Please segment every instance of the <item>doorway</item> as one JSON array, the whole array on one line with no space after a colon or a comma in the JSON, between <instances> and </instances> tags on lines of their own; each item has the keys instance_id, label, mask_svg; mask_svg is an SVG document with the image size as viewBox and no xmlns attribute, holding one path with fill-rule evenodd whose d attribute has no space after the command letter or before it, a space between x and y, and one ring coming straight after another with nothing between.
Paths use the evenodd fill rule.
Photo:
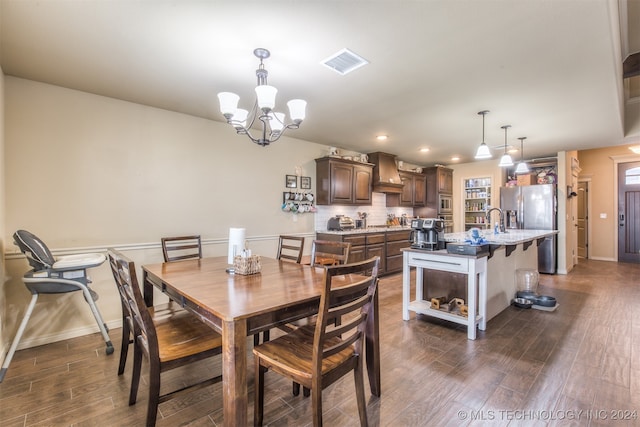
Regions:
<instances>
[{"instance_id":1,"label":"doorway","mask_svg":"<svg viewBox=\"0 0 640 427\"><path fill-rule=\"evenodd\" d=\"M640 263L640 162L618 163L618 261L623 262L627 262Z\"/></svg>"},{"instance_id":2,"label":"doorway","mask_svg":"<svg viewBox=\"0 0 640 427\"><path fill-rule=\"evenodd\" d=\"M588 196L588 190L589 182L583 181L578 183L577 194L577 253L579 258L587 259L589 256L589 236L588 232L589 228L589 216L588 207L589 203Z\"/></svg>"}]
</instances>

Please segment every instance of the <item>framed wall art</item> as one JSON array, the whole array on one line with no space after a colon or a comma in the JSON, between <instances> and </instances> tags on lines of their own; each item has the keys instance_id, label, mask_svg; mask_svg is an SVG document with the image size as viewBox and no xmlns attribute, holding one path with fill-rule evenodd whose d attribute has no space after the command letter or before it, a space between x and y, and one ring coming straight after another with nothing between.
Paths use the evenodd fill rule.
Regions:
<instances>
[{"instance_id":1,"label":"framed wall art","mask_svg":"<svg viewBox=\"0 0 640 427\"><path fill-rule=\"evenodd\" d=\"M285 184L287 188L297 188L297 176L295 175L286 175L286 182Z\"/></svg>"},{"instance_id":2,"label":"framed wall art","mask_svg":"<svg viewBox=\"0 0 640 427\"><path fill-rule=\"evenodd\" d=\"M300 188L303 189L311 189L311 177L307 177L303 176L300 179Z\"/></svg>"}]
</instances>

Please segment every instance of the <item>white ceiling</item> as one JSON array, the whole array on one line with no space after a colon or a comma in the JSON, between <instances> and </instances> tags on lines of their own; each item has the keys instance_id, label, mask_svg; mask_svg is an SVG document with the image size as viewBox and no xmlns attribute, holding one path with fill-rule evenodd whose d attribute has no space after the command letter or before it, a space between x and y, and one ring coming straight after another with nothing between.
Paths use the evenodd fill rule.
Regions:
<instances>
[{"instance_id":1,"label":"white ceiling","mask_svg":"<svg viewBox=\"0 0 640 427\"><path fill-rule=\"evenodd\" d=\"M255 47L269 48L272 57L265 61L270 83L278 88L278 106L294 97L308 100L307 118L299 130L293 131L288 136L362 152L383 151L397 154L400 159L421 165L450 164L452 154L461 156L460 162L470 162L482 137L482 119L476 112L486 109L486 141L491 147L504 144L502 125L510 124L508 143L519 146L518 137L527 136L524 152L527 158L544 157L562 150L584 149L626 143L623 127L625 104L621 64L628 53L640 51L640 0L442 0L406 1L378 0L216 1L2 0L0 4L0 62L6 74L220 121L216 93L224 90L238 93L245 108L252 106L257 60L252 53ZM320 65L321 60L346 47L369 60L370 64L344 77ZM379 133L390 135L382 144L373 138ZM417 153L420 147L431 148L428 154ZM626 21L627 12L639 15Z\"/></svg>"}]
</instances>

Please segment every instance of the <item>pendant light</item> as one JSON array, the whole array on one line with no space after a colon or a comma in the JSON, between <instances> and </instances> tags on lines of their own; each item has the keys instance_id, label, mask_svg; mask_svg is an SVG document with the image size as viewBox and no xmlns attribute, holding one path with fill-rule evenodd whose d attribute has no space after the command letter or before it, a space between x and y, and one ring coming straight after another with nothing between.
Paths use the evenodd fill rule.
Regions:
<instances>
[{"instance_id":1,"label":"pendant light","mask_svg":"<svg viewBox=\"0 0 640 427\"><path fill-rule=\"evenodd\" d=\"M490 112L488 110L484 110L477 113L482 116L483 120L482 144L478 148L474 159L482 160L480 159L488 159L492 157L489 148L485 142L485 115Z\"/></svg>"},{"instance_id":2,"label":"pendant light","mask_svg":"<svg viewBox=\"0 0 640 427\"><path fill-rule=\"evenodd\" d=\"M520 149L521 155L521 161L518 165L515 171L516 174L526 174L530 172L530 171L527 164L524 160L523 151L523 141L527 138L525 137L519 137L518 139L520 140L521 144L521 151Z\"/></svg>"},{"instance_id":3,"label":"pendant light","mask_svg":"<svg viewBox=\"0 0 640 427\"><path fill-rule=\"evenodd\" d=\"M513 161L511 157L507 152L507 129L511 127L510 125L505 125L501 127L501 128L505 130L505 135L504 152L503 156L501 158L499 165L501 167L508 167L513 166Z\"/></svg>"}]
</instances>

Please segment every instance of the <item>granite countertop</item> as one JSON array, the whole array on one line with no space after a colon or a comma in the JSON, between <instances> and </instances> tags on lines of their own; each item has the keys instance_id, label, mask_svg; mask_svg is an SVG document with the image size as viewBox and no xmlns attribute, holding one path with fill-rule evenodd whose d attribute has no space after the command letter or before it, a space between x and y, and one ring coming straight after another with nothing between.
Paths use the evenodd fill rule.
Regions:
<instances>
[{"instance_id":1,"label":"granite countertop","mask_svg":"<svg viewBox=\"0 0 640 427\"><path fill-rule=\"evenodd\" d=\"M370 226L365 229L356 229L339 231L335 230L316 230L316 233L320 233L342 235L360 234L367 233L379 233L397 231L410 231L412 226Z\"/></svg>"},{"instance_id":2,"label":"granite countertop","mask_svg":"<svg viewBox=\"0 0 640 427\"><path fill-rule=\"evenodd\" d=\"M550 235L556 234L559 232L555 230L527 230L511 229L504 233L494 234L492 230L482 230L481 233L482 237L490 244L505 245L514 245ZM444 235L444 240L447 242L463 242L469 238L469 232L464 232L448 233Z\"/></svg>"}]
</instances>

